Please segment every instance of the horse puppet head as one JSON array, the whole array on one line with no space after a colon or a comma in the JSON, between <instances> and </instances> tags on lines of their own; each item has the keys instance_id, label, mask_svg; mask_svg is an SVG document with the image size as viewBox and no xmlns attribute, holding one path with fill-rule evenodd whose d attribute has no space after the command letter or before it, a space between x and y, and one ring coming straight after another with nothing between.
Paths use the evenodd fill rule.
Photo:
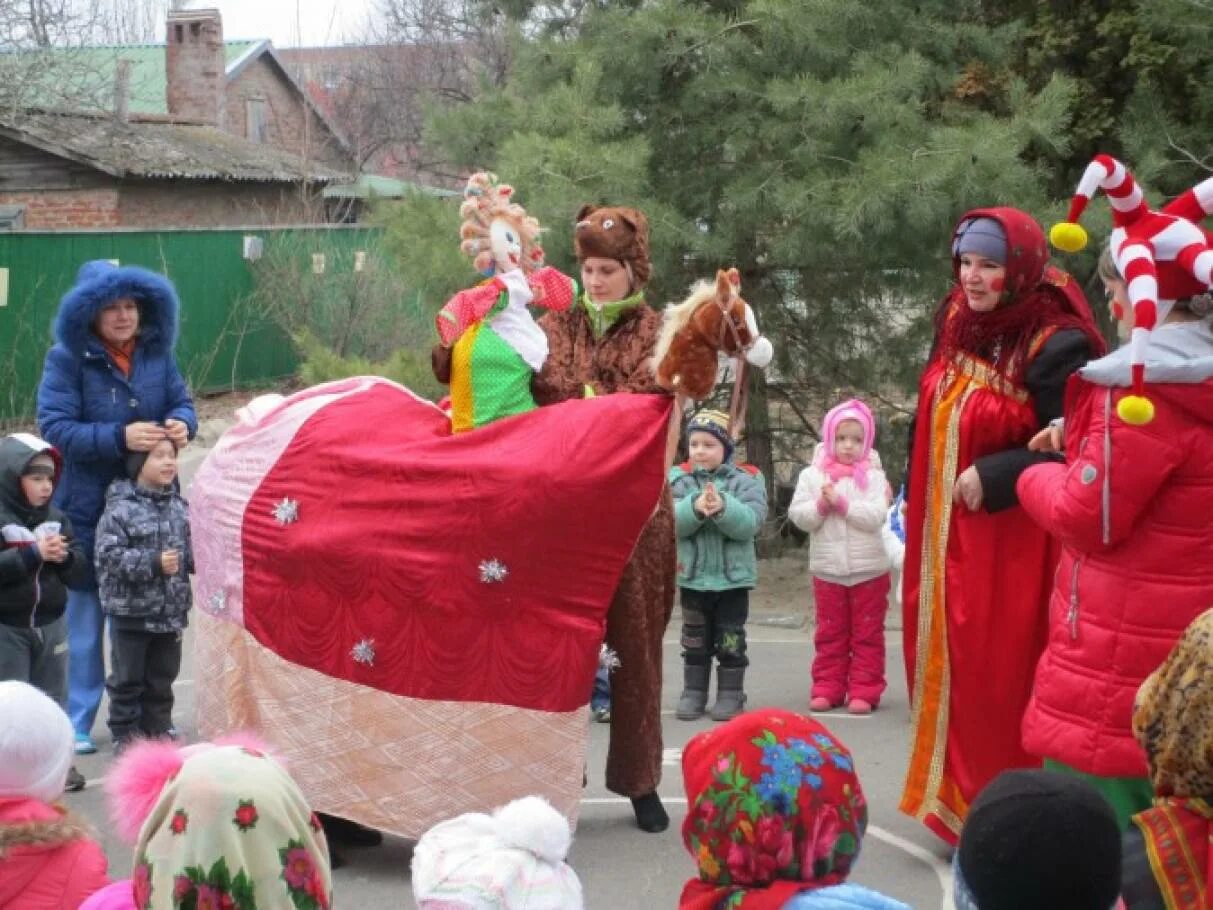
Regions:
<instances>
[{"instance_id":1,"label":"horse puppet head","mask_svg":"<svg viewBox=\"0 0 1213 910\"><path fill-rule=\"evenodd\" d=\"M760 369L769 363L773 354L771 342L759 333L753 310L740 295L740 276L736 268L718 271L715 282L701 281L694 286L685 301L667 307L663 315L663 326L654 351L654 370L657 382L662 387L695 400L701 400L709 396L716 384L718 375L719 353L743 358Z\"/></svg>"}]
</instances>

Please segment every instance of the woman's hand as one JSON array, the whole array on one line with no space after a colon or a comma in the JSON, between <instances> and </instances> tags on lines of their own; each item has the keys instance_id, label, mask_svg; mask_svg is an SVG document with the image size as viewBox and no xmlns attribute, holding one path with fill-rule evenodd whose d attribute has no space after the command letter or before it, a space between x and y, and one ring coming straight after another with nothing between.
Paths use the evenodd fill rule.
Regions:
<instances>
[{"instance_id":1,"label":"woman's hand","mask_svg":"<svg viewBox=\"0 0 1213 910\"><path fill-rule=\"evenodd\" d=\"M953 500L957 505L962 503L972 512L977 512L981 507L983 502L984 494L980 476L975 466L970 466L957 478L953 492Z\"/></svg>"},{"instance_id":2,"label":"woman's hand","mask_svg":"<svg viewBox=\"0 0 1213 910\"><path fill-rule=\"evenodd\" d=\"M146 452L154 448L156 444L166 437L166 429L148 421L140 421L129 424L125 427L125 440L128 451L135 452Z\"/></svg>"},{"instance_id":3,"label":"woman's hand","mask_svg":"<svg viewBox=\"0 0 1213 910\"><path fill-rule=\"evenodd\" d=\"M1049 452L1063 452L1063 427L1056 424L1051 424L1039 432L1030 440L1027 447L1030 451Z\"/></svg>"},{"instance_id":4,"label":"woman's hand","mask_svg":"<svg viewBox=\"0 0 1213 910\"><path fill-rule=\"evenodd\" d=\"M189 443L188 427L184 422L176 419L167 419L164 424L164 430L169 439L173 442L175 447L179 450L185 447Z\"/></svg>"}]
</instances>

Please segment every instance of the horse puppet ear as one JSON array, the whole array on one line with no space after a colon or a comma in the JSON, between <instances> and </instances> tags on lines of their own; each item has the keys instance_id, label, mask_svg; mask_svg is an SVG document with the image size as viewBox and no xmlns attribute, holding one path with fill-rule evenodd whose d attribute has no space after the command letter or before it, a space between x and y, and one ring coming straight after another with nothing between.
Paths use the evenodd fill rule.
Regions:
<instances>
[{"instance_id":1,"label":"horse puppet ear","mask_svg":"<svg viewBox=\"0 0 1213 910\"><path fill-rule=\"evenodd\" d=\"M717 299L722 305L727 303L732 300L736 293L736 289L733 282L731 281L729 273L724 270L718 270L716 282L716 295Z\"/></svg>"},{"instance_id":2,"label":"horse puppet ear","mask_svg":"<svg viewBox=\"0 0 1213 910\"><path fill-rule=\"evenodd\" d=\"M728 269L727 274L728 279L736 291L740 293L741 281L741 277L737 268L733 267Z\"/></svg>"}]
</instances>

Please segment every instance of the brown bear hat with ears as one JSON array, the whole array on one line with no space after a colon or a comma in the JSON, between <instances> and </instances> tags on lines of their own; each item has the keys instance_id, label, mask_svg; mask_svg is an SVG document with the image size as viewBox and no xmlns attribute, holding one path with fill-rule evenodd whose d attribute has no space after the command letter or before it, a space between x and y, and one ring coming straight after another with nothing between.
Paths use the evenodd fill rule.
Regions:
<instances>
[{"instance_id":1,"label":"brown bear hat with ears","mask_svg":"<svg viewBox=\"0 0 1213 910\"><path fill-rule=\"evenodd\" d=\"M602 207L586 204L579 210L574 230L574 248L579 263L588 258L606 258L621 261L631 266L635 289L643 288L648 282L651 272L649 253L649 232L647 220L640 210L623 207Z\"/></svg>"}]
</instances>

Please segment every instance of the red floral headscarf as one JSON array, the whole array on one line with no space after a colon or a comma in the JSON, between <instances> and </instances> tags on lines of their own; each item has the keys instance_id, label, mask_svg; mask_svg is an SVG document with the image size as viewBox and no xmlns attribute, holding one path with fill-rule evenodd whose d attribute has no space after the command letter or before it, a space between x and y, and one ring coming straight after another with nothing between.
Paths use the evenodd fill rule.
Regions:
<instances>
[{"instance_id":1,"label":"red floral headscarf","mask_svg":"<svg viewBox=\"0 0 1213 910\"><path fill-rule=\"evenodd\" d=\"M937 354L949 357L958 350L985 357L997 343L1003 346L1001 362L1012 365L1017 374L1026 370L1028 348L1042 330L1051 327L1081 329L1091 340L1093 356L1102 356L1106 347L1081 288L1072 276L1048 263L1048 253L1044 234L1039 224L1026 213L1008 206L968 211L958 222L957 230L974 218L991 218L1001 225L1007 237L1007 250L1003 296L997 308L989 313L976 313L967 306L964 292L959 283L959 256L953 256L953 272L958 280L936 315ZM1021 381L1023 375L1013 375L1011 379Z\"/></svg>"},{"instance_id":2,"label":"red floral headscarf","mask_svg":"<svg viewBox=\"0 0 1213 910\"><path fill-rule=\"evenodd\" d=\"M683 773L689 809L682 831L684 843L698 864L699 876L685 884L679 906L693 910L711 910L728 898L730 909L777 910L796 893L839 884L847 878L858 855L867 820L867 807L849 751L819 722L785 710L769 708L748 712L691 740L683 753Z\"/></svg>"}]
</instances>

